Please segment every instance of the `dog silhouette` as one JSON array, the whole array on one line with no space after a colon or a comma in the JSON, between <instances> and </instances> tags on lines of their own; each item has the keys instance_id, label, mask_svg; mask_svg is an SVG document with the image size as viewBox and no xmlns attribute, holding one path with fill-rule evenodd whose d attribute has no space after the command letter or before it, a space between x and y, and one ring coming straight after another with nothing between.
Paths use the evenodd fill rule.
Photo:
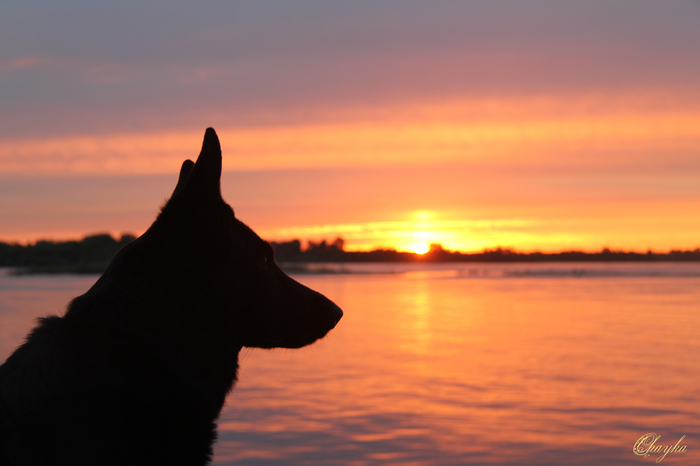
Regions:
<instances>
[{"instance_id":1,"label":"dog silhouette","mask_svg":"<svg viewBox=\"0 0 700 466\"><path fill-rule=\"evenodd\" d=\"M243 346L299 348L325 336L342 318L342 310L327 298L289 278L276 264L272 247L238 219L220 194L220 180L222 165L221 147L215 131L208 127L197 163L187 160L182 165L176 188L148 231L118 252L97 282L85 294L72 300L64 315L42 318L24 342L0 368L0 465L204 465L210 461L216 434L216 420L236 379L239 352Z\"/></svg>"}]
</instances>

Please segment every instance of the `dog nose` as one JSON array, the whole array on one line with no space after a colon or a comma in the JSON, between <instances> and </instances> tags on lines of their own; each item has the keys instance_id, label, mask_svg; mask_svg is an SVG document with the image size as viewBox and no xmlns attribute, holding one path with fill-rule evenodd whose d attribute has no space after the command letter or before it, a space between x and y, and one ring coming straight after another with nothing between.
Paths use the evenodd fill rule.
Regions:
<instances>
[{"instance_id":1,"label":"dog nose","mask_svg":"<svg viewBox=\"0 0 700 466\"><path fill-rule=\"evenodd\" d=\"M342 309L333 303L330 309L330 313L333 320L334 326L338 323L343 316L343 312Z\"/></svg>"}]
</instances>

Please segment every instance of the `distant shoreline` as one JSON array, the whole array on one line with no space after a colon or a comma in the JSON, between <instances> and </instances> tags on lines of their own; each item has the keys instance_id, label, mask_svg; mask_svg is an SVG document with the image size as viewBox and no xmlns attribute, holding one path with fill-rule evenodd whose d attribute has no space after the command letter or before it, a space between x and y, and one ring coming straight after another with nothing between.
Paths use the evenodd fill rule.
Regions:
<instances>
[{"instance_id":1,"label":"distant shoreline","mask_svg":"<svg viewBox=\"0 0 700 466\"><path fill-rule=\"evenodd\" d=\"M299 240L281 243L271 243L275 250L277 262L286 264L325 263L443 263L456 262L479 263L630 262L700 262L700 248L690 251L671 251L667 253L613 251L607 248L595 253L576 251L567 251L555 253L523 253L507 249L484 250L478 253L466 253L445 250L439 244L433 244L428 252L421 255L414 253L384 249L362 252L343 250L343 239L338 239L331 243L324 241L318 243L310 242L303 250ZM27 245L0 243L0 267L8 268L11 274L101 274L118 250L136 238L128 233L117 239L107 234L90 235L79 241L41 241Z\"/></svg>"}]
</instances>

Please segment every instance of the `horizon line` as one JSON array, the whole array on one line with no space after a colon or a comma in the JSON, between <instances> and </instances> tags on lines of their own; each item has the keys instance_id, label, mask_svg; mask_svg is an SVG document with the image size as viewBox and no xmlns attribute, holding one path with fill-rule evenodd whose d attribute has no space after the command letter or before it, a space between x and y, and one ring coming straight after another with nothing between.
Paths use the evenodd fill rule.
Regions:
<instances>
[{"instance_id":1,"label":"horizon line","mask_svg":"<svg viewBox=\"0 0 700 466\"><path fill-rule=\"evenodd\" d=\"M634 254L645 255L649 254L666 255L675 253L700 252L700 247L684 249L672 248L662 251L655 250L649 248L645 251L621 249L603 245L597 249L560 249L555 251L539 250L519 250L515 247L507 246L499 246L470 251L443 248L441 243L431 243L429 250L422 254L409 250L403 250L386 246L378 246L368 250L347 250L341 245L340 251L344 253L368 253L384 251L392 251L398 253L412 254L419 257L443 253L451 254L474 255L492 253L503 253L507 255L533 255L537 254L548 255L556 255L570 253L593 255L598 254ZM117 235L109 232L96 232L82 235L78 239L74 238L52 239L47 237L25 242L0 238L0 243L11 246L30 247L42 242L57 244L73 242L80 242L88 238L106 235L117 241L127 237L139 238L134 233L124 232ZM323 240L319 241L294 239L285 241L271 239L266 241L272 244L286 244L298 241L301 245L306 243L306 248L300 248L303 253L311 248L325 244L327 248L333 246L339 240L344 241L342 237L338 237L333 241Z\"/></svg>"}]
</instances>

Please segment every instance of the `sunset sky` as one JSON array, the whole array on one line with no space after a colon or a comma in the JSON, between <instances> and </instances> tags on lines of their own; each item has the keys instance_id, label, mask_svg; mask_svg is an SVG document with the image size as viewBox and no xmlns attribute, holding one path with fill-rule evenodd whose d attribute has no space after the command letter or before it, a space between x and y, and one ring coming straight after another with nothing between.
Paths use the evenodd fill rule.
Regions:
<instances>
[{"instance_id":1,"label":"sunset sky","mask_svg":"<svg viewBox=\"0 0 700 466\"><path fill-rule=\"evenodd\" d=\"M41 238L70 239L97 232L144 232L172 190L182 159L197 157L205 127L217 129L224 153L223 194L241 220L269 240L345 238L347 249L358 250L386 247L410 250L432 243L467 252L506 246L522 251L599 250L603 248L659 252L700 247L700 2L696 1L346 1L76 2L9 1L0 3L0 240L26 242Z\"/></svg>"}]
</instances>

